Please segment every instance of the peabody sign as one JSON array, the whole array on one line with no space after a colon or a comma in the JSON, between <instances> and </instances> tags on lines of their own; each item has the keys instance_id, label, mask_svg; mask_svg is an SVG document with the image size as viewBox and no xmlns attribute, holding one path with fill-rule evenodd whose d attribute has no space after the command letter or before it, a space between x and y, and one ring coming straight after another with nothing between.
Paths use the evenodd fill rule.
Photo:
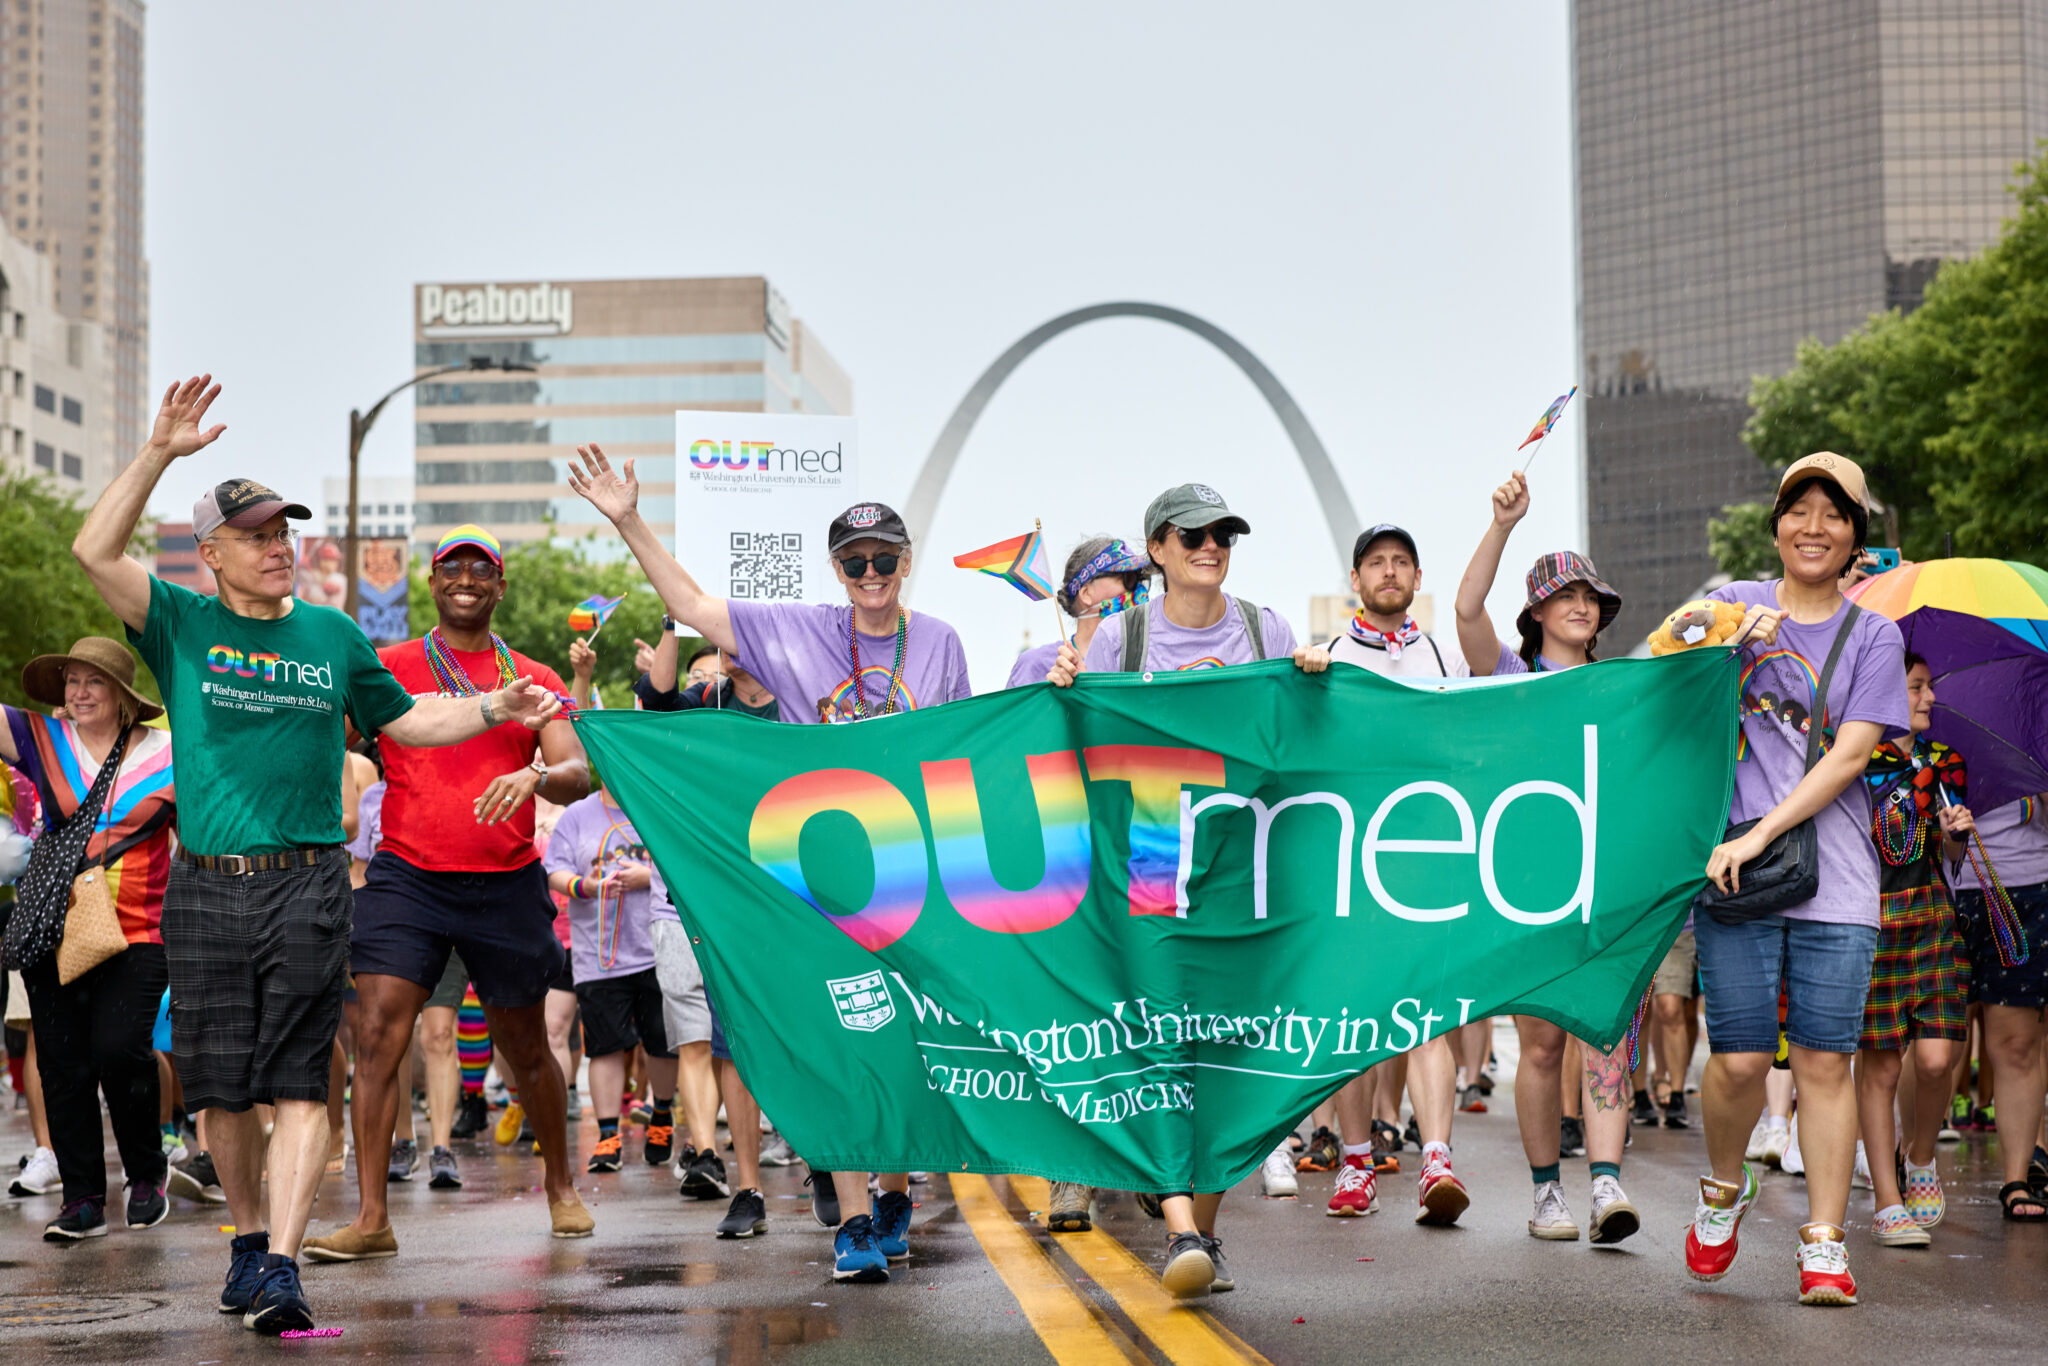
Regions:
<instances>
[{"instance_id":1,"label":"peabody sign","mask_svg":"<svg viewBox=\"0 0 2048 1366\"><path fill-rule=\"evenodd\" d=\"M418 286L418 316L421 335L425 338L558 336L572 331L572 290L547 283L526 285L443 286L430 284Z\"/></svg>"}]
</instances>

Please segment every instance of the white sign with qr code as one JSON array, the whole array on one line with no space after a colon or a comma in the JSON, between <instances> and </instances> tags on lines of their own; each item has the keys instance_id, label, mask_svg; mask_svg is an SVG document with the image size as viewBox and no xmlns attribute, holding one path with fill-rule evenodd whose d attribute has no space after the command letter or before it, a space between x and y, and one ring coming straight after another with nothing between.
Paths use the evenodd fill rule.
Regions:
<instances>
[{"instance_id":1,"label":"white sign with qr code","mask_svg":"<svg viewBox=\"0 0 2048 1366\"><path fill-rule=\"evenodd\" d=\"M860 499L856 423L852 418L682 410L676 413L675 553L710 592L744 601L829 603L844 600L829 564L826 536L831 521Z\"/></svg>"}]
</instances>

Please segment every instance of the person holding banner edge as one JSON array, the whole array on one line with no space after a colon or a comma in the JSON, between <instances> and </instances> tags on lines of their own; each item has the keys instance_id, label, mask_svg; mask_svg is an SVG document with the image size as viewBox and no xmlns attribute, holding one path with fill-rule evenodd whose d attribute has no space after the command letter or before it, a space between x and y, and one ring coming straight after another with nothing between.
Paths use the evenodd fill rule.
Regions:
<instances>
[{"instance_id":1,"label":"person holding banner edge","mask_svg":"<svg viewBox=\"0 0 2048 1366\"><path fill-rule=\"evenodd\" d=\"M1459 585L1455 608L1461 652L1476 677L1557 671L1592 663L1599 633L1613 623L1623 600L1600 578L1591 562L1570 550L1541 555L1527 574L1527 602L1517 619L1519 651L1498 640L1485 608L1509 535L1531 508L1526 477L1517 470L1492 495L1492 518ZM1576 1241L1581 1232L1566 1203L1560 1178L1561 1083L1569 1036L1563 1028L1538 1016L1518 1015L1514 1017L1522 1054L1515 1078L1516 1114L1534 1186L1530 1236L1545 1240ZM1581 1039L1583 1063L1580 1079L1592 1192L1591 1243L1609 1245L1625 1240L1640 1228L1640 1216L1618 1182L1630 1117L1629 1040L1606 1052Z\"/></svg>"},{"instance_id":2,"label":"person holding banner edge","mask_svg":"<svg viewBox=\"0 0 2048 1366\"><path fill-rule=\"evenodd\" d=\"M1250 531L1248 522L1231 511L1221 494L1204 484L1183 484L1158 495L1146 509L1147 554L1165 582L1165 593L1127 615L1120 630L1096 633L1084 659L1073 643L1062 642L1046 681L1069 688L1080 672L1195 670L1290 656L1305 673L1328 670L1331 654L1321 646L1298 646L1286 620L1270 608L1256 607L1223 591L1236 539ZM1235 1288L1215 1230L1224 1192L1163 1192L1159 1202L1169 1235L1162 1285L1176 1298L1184 1299Z\"/></svg>"},{"instance_id":3,"label":"person holding banner edge","mask_svg":"<svg viewBox=\"0 0 2048 1366\"><path fill-rule=\"evenodd\" d=\"M971 693L963 647L950 625L925 613L913 614L899 602L912 557L909 533L895 511L877 502L851 506L828 527L828 552L849 604L755 603L714 597L663 546L637 510L639 487L631 458L615 471L599 444L577 447L582 464L569 466L569 485L611 522L636 558L672 617L746 665L764 689L791 704L780 710L784 721L798 724L857 721L965 698ZM888 1262L908 1258L912 1210L907 1173L883 1173L872 1214L865 1210L866 1172L839 1172L826 1177L814 1194L814 1212L822 1217L838 1204L837 1187L847 1183L845 1198L862 1211L842 1221L835 1242L834 1280L881 1284L889 1279Z\"/></svg>"},{"instance_id":4,"label":"person holding banner edge","mask_svg":"<svg viewBox=\"0 0 2048 1366\"><path fill-rule=\"evenodd\" d=\"M1102 536L1086 539L1069 552L1056 602L1061 612L1075 621L1075 631L1070 641L1083 658L1101 624L1125 610L1145 605L1148 600L1148 577L1153 564L1142 550L1134 550L1119 538ZM1062 642L1058 639L1020 652L1004 685L1006 689L1044 681Z\"/></svg>"},{"instance_id":5,"label":"person holding banner edge","mask_svg":"<svg viewBox=\"0 0 2048 1366\"><path fill-rule=\"evenodd\" d=\"M1730 583L1709 596L1744 607L1741 743L1730 813L1731 835L1712 851L1695 927L1711 1050L1701 1091L1709 1164L1684 1250L1689 1274L1704 1282L1723 1278L1736 1256L1739 1224L1758 1194L1757 1178L1743 1158L1777 1045L1780 983L1789 1002L1783 1026L1799 1096L1801 1149L1806 1168L1809 1220L1797 1230L1801 1304L1856 1304L1857 1286L1848 1269L1843 1229L1854 1162L1859 1113L1850 1064L1859 1042L1879 928L1879 859L1868 832L1870 810L1860 780L1878 742L1910 729L1903 640L1896 623L1845 600L1839 581L1861 552L1869 521L1862 471L1845 457L1822 451L1796 461L1783 474L1768 522L1784 571L1778 581ZM1803 902L1744 918L1741 910L1722 911L1715 899L1740 893L1744 871L1779 837L1811 820L1818 861L1816 893ZM1817 758L1809 748L1810 733L1824 742Z\"/></svg>"}]
</instances>

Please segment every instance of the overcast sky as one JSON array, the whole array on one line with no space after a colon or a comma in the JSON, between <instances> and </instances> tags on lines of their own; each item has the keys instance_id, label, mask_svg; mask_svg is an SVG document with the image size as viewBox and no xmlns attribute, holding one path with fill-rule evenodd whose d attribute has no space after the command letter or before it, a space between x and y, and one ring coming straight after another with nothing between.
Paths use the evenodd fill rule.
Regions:
<instances>
[{"instance_id":1,"label":"overcast sky","mask_svg":"<svg viewBox=\"0 0 2048 1366\"><path fill-rule=\"evenodd\" d=\"M1202 316L1249 345L1288 387L1329 449L1362 521L1397 520L1416 532L1441 622L1518 440L1574 373L1567 7L1562 3L1455 6L1168 3L645 5L438 4L270 5L192 1L150 7L148 224L154 386L208 368L228 387L214 414L231 428L220 444L164 481L154 507L182 519L199 490L230 473L254 475L309 503L345 468L347 413L409 375L414 282L766 274L853 377L867 495L900 502L953 407L985 366L1026 330L1070 308L1114 299L1161 302ZM1282 429L1248 381L1203 341L1155 321L1110 320L1067 333L1025 364L984 413L947 491L915 578L917 607L951 620L967 643L977 689L998 687L1022 638L1049 639L1051 612L948 559L1043 521L1057 551L1095 530L1132 536L1152 494L1190 478L1214 484L1255 528L1238 550L1228 587L1306 627L1308 595L1342 589L1341 560ZM1529 561L1580 539L1579 423L1570 413L1535 466L1533 513L1512 542L1491 607L1509 632ZM410 474L412 411L395 403L367 443L364 472Z\"/></svg>"}]
</instances>

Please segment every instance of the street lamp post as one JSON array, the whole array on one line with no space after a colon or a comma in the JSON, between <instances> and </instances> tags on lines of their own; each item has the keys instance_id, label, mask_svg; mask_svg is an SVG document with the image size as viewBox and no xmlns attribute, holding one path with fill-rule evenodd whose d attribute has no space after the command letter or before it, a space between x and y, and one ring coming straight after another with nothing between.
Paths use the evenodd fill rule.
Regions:
<instances>
[{"instance_id":1,"label":"street lamp post","mask_svg":"<svg viewBox=\"0 0 2048 1366\"><path fill-rule=\"evenodd\" d=\"M359 532L359 456L364 439L387 404L400 393L426 380L457 372L533 372L536 366L514 361L499 361L477 355L461 363L442 366L422 371L385 394L366 412L351 409L349 424L348 493L347 528L344 549L344 570L346 585L344 609L351 620L356 620L359 606L359 589L357 552Z\"/></svg>"}]
</instances>

